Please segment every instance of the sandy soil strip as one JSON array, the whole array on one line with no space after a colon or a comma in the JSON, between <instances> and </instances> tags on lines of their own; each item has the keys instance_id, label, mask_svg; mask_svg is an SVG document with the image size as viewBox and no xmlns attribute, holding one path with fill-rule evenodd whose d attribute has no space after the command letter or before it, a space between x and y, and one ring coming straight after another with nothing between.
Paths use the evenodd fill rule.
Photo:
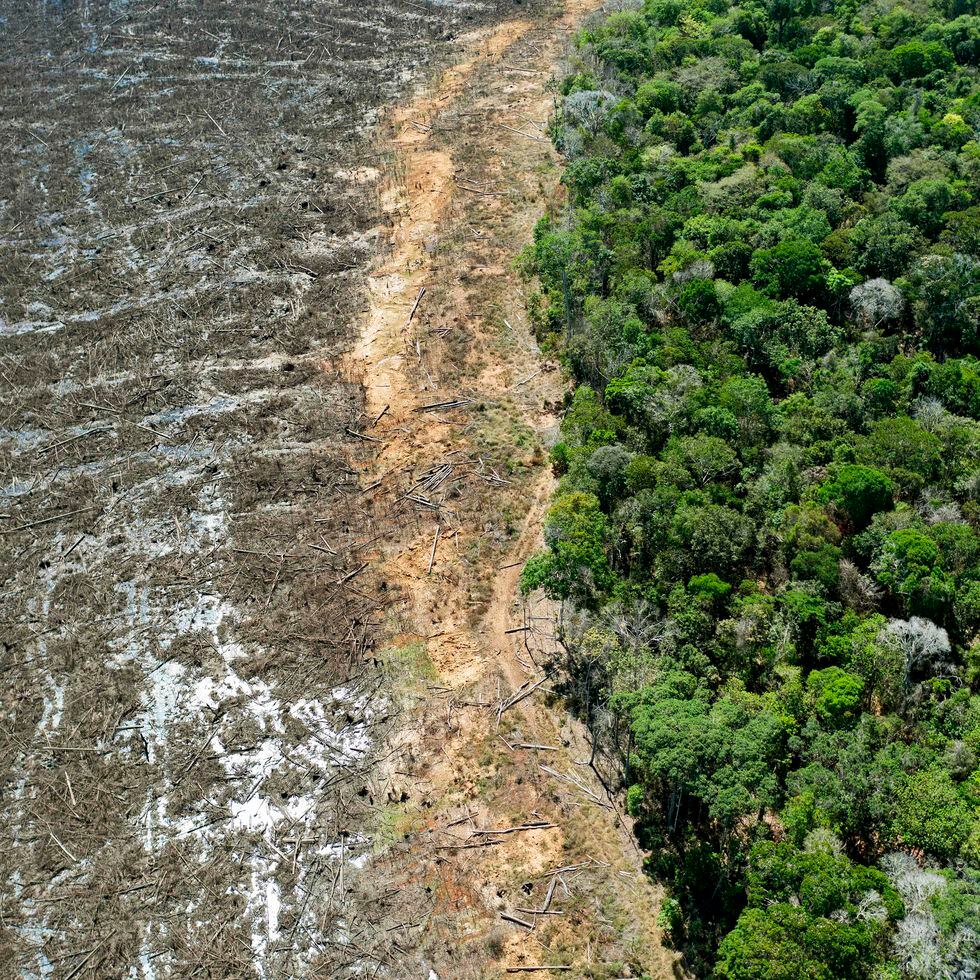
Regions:
<instances>
[{"instance_id":1,"label":"sandy soil strip","mask_svg":"<svg viewBox=\"0 0 980 980\"><path fill-rule=\"evenodd\" d=\"M557 182L553 152L543 134L553 98L546 85L574 26L599 5L594 0L572 0L544 20L517 19L467 37L462 58L416 99L393 112L386 128L395 176L383 197L390 219L391 250L370 276L370 306L351 359L351 374L363 383L367 416L364 434L377 441L377 452L362 480L391 515L390 532L376 556L383 577L405 600L391 629L392 645L421 644L436 673L428 685L418 685L389 781L388 799L406 832L376 861L376 870L418 891L425 923L405 976L420 962L442 979L500 975L509 967L543 964L572 966L577 976L589 966L618 964L616 975L675 976L678 957L661 945L655 920L660 894L645 875L619 806L588 766L588 737L558 704L548 706L547 693L557 679L546 665L554 652L549 605L522 606L516 595L521 563L538 547L553 479L543 457L478 500L438 497L420 515L404 509L405 494L391 491L397 475L432 473L474 458L479 421L463 424L471 406L516 405L517 423L539 433L552 426L562 385L522 323L520 285L509 266ZM519 513L507 542L480 562L466 558L504 512ZM469 333L465 352L435 351L437 339L464 323ZM445 239L467 227L484 228L472 250L445 247ZM487 312L499 311L516 342L503 343ZM424 406L457 400L468 404L427 412ZM471 596L482 587L484 599L474 620ZM550 870L577 864L556 878Z\"/></svg>"}]
</instances>

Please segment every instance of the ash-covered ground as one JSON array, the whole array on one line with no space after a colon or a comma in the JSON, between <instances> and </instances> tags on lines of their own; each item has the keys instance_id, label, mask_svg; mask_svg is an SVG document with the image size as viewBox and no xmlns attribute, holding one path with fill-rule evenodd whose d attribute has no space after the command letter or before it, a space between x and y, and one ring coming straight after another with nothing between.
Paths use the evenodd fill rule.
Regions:
<instances>
[{"instance_id":1,"label":"ash-covered ground","mask_svg":"<svg viewBox=\"0 0 980 980\"><path fill-rule=\"evenodd\" d=\"M0 854L0 973L15 976L289 976L402 975L406 929L396 892L365 894L356 872L372 851L373 806L386 790L374 777L391 716L382 674L368 655L386 608L384 584L366 567L376 530L359 504L360 397L341 367L363 303L360 277L386 239L378 230L377 182L387 159L368 137L377 113L452 51L453 37L478 22L514 11L513 3L436 4L425 0L351 0L124 2L0 4L0 125L5 155L0 174L0 562L5 589L0 624L0 749L5 845Z\"/></svg>"}]
</instances>

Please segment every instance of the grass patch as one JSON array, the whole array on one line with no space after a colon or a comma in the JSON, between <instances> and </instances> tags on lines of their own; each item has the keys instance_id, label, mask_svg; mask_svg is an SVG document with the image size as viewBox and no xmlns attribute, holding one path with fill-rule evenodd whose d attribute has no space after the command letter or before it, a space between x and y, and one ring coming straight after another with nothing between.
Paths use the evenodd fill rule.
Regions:
<instances>
[{"instance_id":1,"label":"grass patch","mask_svg":"<svg viewBox=\"0 0 980 980\"><path fill-rule=\"evenodd\" d=\"M420 830L422 826L421 816L414 804L395 802L384 804L376 808L376 819L372 835L375 852L380 853L393 844L403 840Z\"/></svg>"},{"instance_id":2,"label":"grass patch","mask_svg":"<svg viewBox=\"0 0 980 980\"><path fill-rule=\"evenodd\" d=\"M398 681L412 685L437 679L438 674L424 643L419 641L386 649L380 657Z\"/></svg>"}]
</instances>

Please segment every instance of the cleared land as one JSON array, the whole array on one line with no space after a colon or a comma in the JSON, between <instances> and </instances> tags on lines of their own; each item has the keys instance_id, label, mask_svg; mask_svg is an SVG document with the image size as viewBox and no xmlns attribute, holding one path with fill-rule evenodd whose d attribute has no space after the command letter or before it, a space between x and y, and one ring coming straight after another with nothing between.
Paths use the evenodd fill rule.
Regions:
<instances>
[{"instance_id":1,"label":"cleared land","mask_svg":"<svg viewBox=\"0 0 980 980\"><path fill-rule=\"evenodd\" d=\"M615 791L619 773L603 773L607 761L593 755L585 730L563 710L562 650L554 638L556 609L546 602L523 603L516 594L520 565L541 543L541 519L554 485L545 449L555 430L564 386L556 364L539 350L525 323L525 287L511 266L543 206L561 207L556 157L545 134L553 97L550 87L573 29L596 5L573 0L543 16L516 18L472 35L460 60L386 118L381 136L395 155L383 196L392 226L392 251L371 271L370 306L349 363L365 387L365 432L373 438L364 465L365 501L386 533L378 543L385 580L399 598L388 610L386 661L402 664L403 713L385 769L396 793L378 810L387 844L366 869L364 881L396 882L419 927L413 943L414 974L467 979L533 969L591 978L683 975L677 956L662 946L655 923L660 894L646 875Z\"/></svg>"},{"instance_id":2,"label":"cleared land","mask_svg":"<svg viewBox=\"0 0 980 980\"><path fill-rule=\"evenodd\" d=\"M336 975L393 961L392 898L380 894L358 908L349 877L366 858L367 784L391 719L383 669L366 657L388 601L365 562L376 530L357 493L359 389L337 371L363 301L360 276L380 245L375 179L384 161L362 138L378 111L423 70L422 57L447 57L460 25L495 13L486 5L368 2L92 4L76 8L24 3L5 7L0 55L5 166L0 177L0 339L3 609L1 759L4 768L1 961L25 975Z\"/></svg>"}]
</instances>

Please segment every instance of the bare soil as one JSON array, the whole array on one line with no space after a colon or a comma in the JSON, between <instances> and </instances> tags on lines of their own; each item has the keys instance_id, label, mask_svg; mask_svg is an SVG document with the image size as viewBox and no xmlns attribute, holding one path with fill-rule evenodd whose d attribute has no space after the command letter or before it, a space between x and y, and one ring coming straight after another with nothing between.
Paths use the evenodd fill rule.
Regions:
<instances>
[{"instance_id":1,"label":"bare soil","mask_svg":"<svg viewBox=\"0 0 980 980\"><path fill-rule=\"evenodd\" d=\"M522 285L510 267L542 207L556 203L557 165L544 131L552 100L549 84L574 25L597 5L589 0L572 0L550 17L511 20L466 37L462 60L386 118L381 138L392 154L384 200L390 212L390 252L369 277L370 308L348 363L366 392L363 430L375 449L363 476L376 524L388 528L374 559L400 601L388 611L388 657L425 665L405 693L405 716L387 772L391 787L383 818L394 831L361 880L393 880L419 913L415 952L402 964L406 976L489 977L520 966L562 966L571 977L674 976L682 972L675 955L661 944L655 922L660 894L645 874L619 803L590 766L589 739L553 696L558 677L554 636L556 610L542 600L524 604L516 593L521 564L541 543L541 522L554 485L543 450L556 427L562 384L557 365L543 357L524 323Z\"/></svg>"}]
</instances>

